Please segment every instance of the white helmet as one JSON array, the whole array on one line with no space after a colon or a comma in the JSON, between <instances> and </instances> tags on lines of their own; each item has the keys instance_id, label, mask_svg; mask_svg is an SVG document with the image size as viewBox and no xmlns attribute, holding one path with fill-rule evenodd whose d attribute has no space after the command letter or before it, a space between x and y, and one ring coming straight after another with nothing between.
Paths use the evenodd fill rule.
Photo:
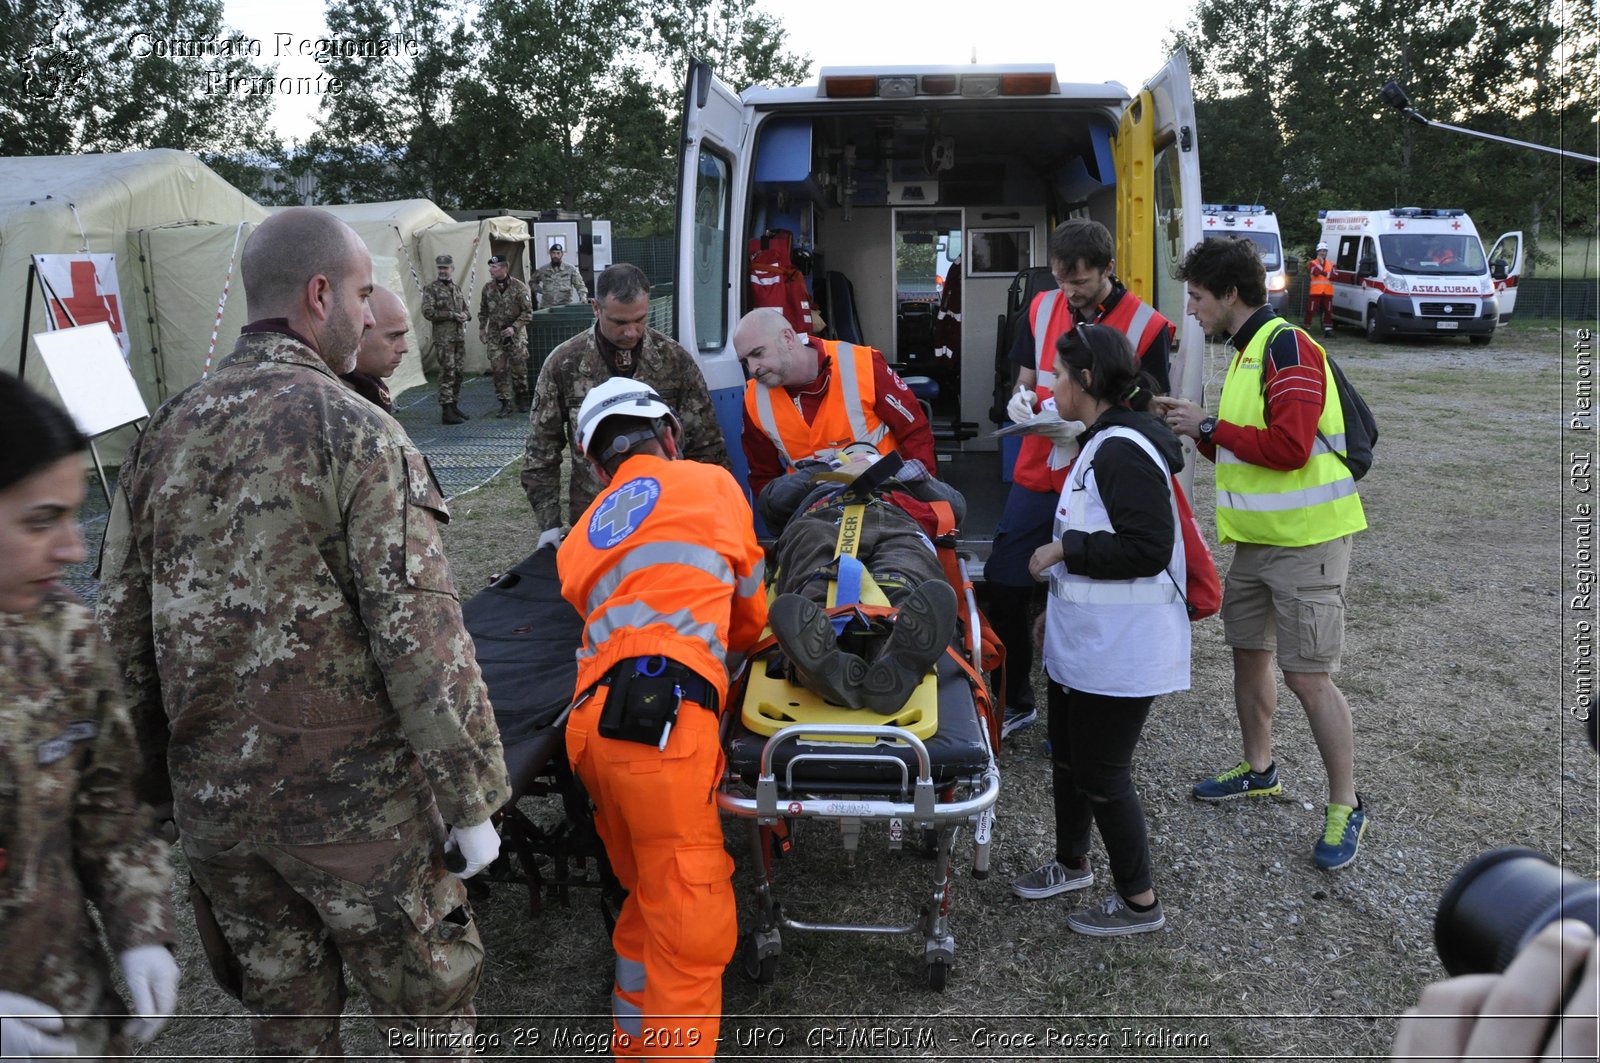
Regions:
<instances>
[{"instance_id":1,"label":"white helmet","mask_svg":"<svg viewBox=\"0 0 1600 1063\"><path fill-rule=\"evenodd\" d=\"M1328 245L1324 242L1319 242L1316 246L1316 251L1324 251L1328 250Z\"/></svg>"},{"instance_id":2,"label":"white helmet","mask_svg":"<svg viewBox=\"0 0 1600 1063\"><path fill-rule=\"evenodd\" d=\"M623 377L612 377L591 389L581 404L576 428L579 448L584 455L601 459L603 455L590 455L590 443L599 424L610 416L632 416L651 420L664 417L670 420L674 429L678 430L678 422L672 410L652 387L645 383Z\"/></svg>"}]
</instances>

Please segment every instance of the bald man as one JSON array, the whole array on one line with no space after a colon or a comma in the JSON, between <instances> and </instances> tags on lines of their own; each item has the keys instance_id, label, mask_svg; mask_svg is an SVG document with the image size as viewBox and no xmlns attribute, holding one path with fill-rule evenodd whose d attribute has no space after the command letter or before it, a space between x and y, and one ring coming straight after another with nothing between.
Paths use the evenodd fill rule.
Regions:
<instances>
[{"instance_id":1,"label":"bald man","mask_svg":"<svg viewBox=\"0 0 1600 1063\"><path fill-rule=\"evenodd\" d=\"M146 765L145 799L171 809L200 899L195 912L220 932L206 941L214 971L238 972L224 983L247 1010L258 1055L338 1056L347 974L361 987L389 1045L404 1054L446 1055L471 1038L482 951L462 880L445 870L446 849L459 851L464 877L492 861L499 843L489 818L509 794L500 742L437 530L448 512L425 462L397 423L338 380L355 367L362 332L373 327L371 258L353 230L325 211L294 207L265 220L246 243L241 266L251 322L216 371L165 403L126 456L103 557L100 623L120 665Z\"/></svg>"},{"instance_id":2,"label":"bald man","mask_svg":"<svg viewBox=\"0 0 1600 1063\"><path fill-rule=\"evenodd\" d=\"M408 350L407 336L410 331L409 312L400 297L388 289L379 286L374 288L368 304L375 324L364 333L358 348L355 369L340 376L353 390L388 413L393 413L393 402L385 381L397 370Z\"/></svg>"},{"instance_id":3,"label":"bald man","mask_svg":"<svg viewBox=\"0 0 1600 1063\"><path fill-rule=\"evenodd\" d=\"M930 475L937 471L932 430L917 399L876 349L798 334L778 309L761 307L743 316L733 335L734 348L748 375L742 441L749 467L749 487L757 499L769 482L794 470L796 462L806 458L829 459L852 443L867 442L882 453L897 449L905 458L919 460Z\"/></svg>"}]
</instances>

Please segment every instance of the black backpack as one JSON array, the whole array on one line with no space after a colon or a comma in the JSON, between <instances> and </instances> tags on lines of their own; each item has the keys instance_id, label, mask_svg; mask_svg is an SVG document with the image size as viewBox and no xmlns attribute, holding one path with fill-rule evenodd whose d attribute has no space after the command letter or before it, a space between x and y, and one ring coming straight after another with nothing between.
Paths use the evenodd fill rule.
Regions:
<instances>
[{"instance_id":1,"label":"black backpack","mask_svg":"<svg viewBox=\"0 0 1600 1063\"><path fill-rule=\"evenodd\" d=\"M1319 429L1316 435L1349 470L1354 480L1360 481L1371 468L1374 458L1374 449L1379 437L1379 429L1372 411L1337 363L1324 348L1323 352L1339 394L1345 430L1346 451L1342 454L1330 445ZM1263 406L1265 412L1266 375L1263 368L1262 378ZM1285 327L1294 327L1285 323Z\"/></svg>"}]
</instances>

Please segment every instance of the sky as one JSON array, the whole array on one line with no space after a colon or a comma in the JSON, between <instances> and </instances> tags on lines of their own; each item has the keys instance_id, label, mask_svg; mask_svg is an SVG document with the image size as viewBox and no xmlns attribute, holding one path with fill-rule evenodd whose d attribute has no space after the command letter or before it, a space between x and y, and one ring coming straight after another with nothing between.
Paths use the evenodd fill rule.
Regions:
<instances>
[{"instance_id":1,"label":"sky","mask_svg":"<svg viewBox=\"0 0 1600 1063\"><path fill-rule=\"evenodd\" d=\"M814 65L838 66L944 64L986 63L1052 63L1062 80L1088 82L1114 80L1134 88L1156 72L1165 58L1163 45L1173 29L1187 20L1191 0L1122 0L1118 2L984 3L979 0L803 0L761 0L762 9L780 18L788 31L788 51L809 55ZM271 63L278 34L291 34L296 42L324 35L325 0L275 0L271 3L224 0L224 18L236 32L262 41L263 61ZM318 96L278 96L273 123L281 138L304 140L314 129ZM277 58L280 76L315 77L319 69L313 60L291 54Z\"/></svg>"}]
</instances>

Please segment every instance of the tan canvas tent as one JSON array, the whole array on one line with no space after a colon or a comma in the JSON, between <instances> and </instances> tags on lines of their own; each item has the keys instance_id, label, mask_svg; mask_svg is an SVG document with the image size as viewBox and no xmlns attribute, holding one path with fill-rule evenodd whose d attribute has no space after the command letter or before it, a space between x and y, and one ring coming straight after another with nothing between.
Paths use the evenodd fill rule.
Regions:
<instances>
[{"instance_id":1,"label":"tan canvas tent","mask_svg":"<svg viewBox=\"0 0 1600 1063\"><path fill-rule=\"evenodd\" d=\"M119 154L0 158L0 297L6 310L0 317L0 367L15 373L22 358L23 320L32 254L114 253L123 313L131 344L129 364L147 405L153 409L171 393L198 378L204 365L237 234L241 241L268 213L190 154L169 149ZM236 269L223 329L217 340L217 357L229 350L243 320L243 296ZM35 349L27 354L27 379L48 390L48 377ZM34 286L28 328L31 333L46 329L45 307ZM106 451L120 451L113 440Z\"/></svg>"},{"instance_id":2,"label":"tan canvas tent","mask_svg":"<svg viewBox=\"0 0 1600 1063\"><path fill-rule=\"evenodd\" d=\"M428 228L421 233L419 261L426 262L430 271L436 255L448 253L454 257L455 280L467 296L473 319L466 329L466 371L470 373L488 371L487 347L478 339L478 311L482 286L490 281L487 258L497 253L508 257L511 274L526 281L531 277L528 255L530 235L526 222L510 216L498 216L469 222L450 222Z\"/></svg>"}]
</instances>

